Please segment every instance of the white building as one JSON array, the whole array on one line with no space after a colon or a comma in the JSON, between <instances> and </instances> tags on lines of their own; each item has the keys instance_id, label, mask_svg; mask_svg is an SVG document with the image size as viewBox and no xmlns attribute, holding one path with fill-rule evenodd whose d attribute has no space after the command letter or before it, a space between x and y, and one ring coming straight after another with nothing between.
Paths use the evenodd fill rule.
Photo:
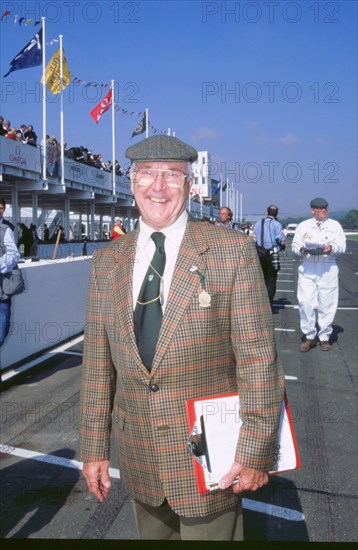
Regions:
<instances>
[{"instance_id":1,"label":"white building","mask_svg":"<svg viewBox=\"0 0 358 550\"><path fill-rule=\"evenodd\" d=\"M191 191L191 196L193 197L197 196L201 199L207 198L211 198L212 194L211 189L212 184L211 179L210 168L211 164L210 155L208 151L198 151L198 159L192 164L194 176L194 182Z\"/></svg>"}]
</instances>

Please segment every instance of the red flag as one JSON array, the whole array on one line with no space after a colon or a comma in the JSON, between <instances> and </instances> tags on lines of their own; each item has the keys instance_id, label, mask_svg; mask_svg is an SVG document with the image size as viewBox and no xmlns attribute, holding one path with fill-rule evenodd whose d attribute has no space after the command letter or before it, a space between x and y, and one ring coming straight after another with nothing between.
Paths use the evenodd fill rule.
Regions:
<instances>
[{"instance_id":1,"label":"red flag","mask_svg":"<svg viewBox=\"0 0 358 550\"><path fill-rule=\"evenodd\" d=\"M90 112L90 114L96 123L98 123L102 115L108 110L109 110L112 104L112 89L110 89L110 90L97 106Z\"/></svg>"}]
</instances>

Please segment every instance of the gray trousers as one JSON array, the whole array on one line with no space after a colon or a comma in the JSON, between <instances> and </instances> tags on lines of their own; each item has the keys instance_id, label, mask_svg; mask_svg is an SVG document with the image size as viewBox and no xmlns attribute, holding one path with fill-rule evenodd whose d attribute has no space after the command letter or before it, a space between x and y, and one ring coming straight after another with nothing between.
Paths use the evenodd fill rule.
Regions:
<instances>
[{"instance_id":1,"label":"gray trousers","mask_svg":"<svg viewBox=\"0 0 358 550\"><path fill-rule=\"evenodd\" d=\"M198 517L188 518L177 515L170 507L166 500L160 507L152 507L134 500L134 511L140 540L202 540L208 541L212 540L243 541L243 519L241 502L233 508L203 517Z\"/></svg>"}]
</instances>

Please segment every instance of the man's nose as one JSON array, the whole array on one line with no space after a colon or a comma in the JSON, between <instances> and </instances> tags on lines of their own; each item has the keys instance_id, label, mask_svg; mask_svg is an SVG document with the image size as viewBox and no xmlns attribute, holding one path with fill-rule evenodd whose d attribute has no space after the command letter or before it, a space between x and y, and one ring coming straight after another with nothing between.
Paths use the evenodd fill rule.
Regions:
<instances>
[{"instance_id":1,"label":"man's nose","mask_svg":"<svg viewBox=\"0 0 358 550\"><path fill-rule=\"evenodd\" d=\"M157 172L156 176L152 185L152 189L153 188L157 190L162 190L165 186L165 176L164 172Z\"/></svg>"}]
</instances>

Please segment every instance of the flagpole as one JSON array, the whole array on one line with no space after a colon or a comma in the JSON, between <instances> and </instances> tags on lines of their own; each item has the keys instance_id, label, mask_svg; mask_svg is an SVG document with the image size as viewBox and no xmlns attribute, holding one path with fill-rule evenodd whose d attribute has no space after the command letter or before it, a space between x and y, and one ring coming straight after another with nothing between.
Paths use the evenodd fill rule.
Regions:
<instances>
[{"instance_id":1,"label":"flagpole","mask_svg":"<svg viewBox=\"0 0 358 550\"><path fill-rule=\"evenodd\" d=\"M235 221L238 222L239 214L239 193L237 188L235 188Z\"/></svg>"},{"instance_id":2,"label":"flagpole","mask_svg":"<svg viewBox=\"0 0 358 550\"><path fill-rule=\"evenodd\" d=\"M116 177L115 156L115 121L114 112L115 114L114 107L114 80L111 80L112 100L112 193L114 197L116 193Z\"/></svg>"},{"instance_id":3,"label":"flagpole","mask_svg":"<svg viewBox=\"0 0 358 550\"><path fill-rule=\"evenodd\" d=\"M149 134L148 117L148 108L145 109L146 123L146 138L148 138Z\"/></svg>"},{"instance_id":4,"label":"flagpole","mask_svg":"<svg viewBox=\"0 0 358 550\"><path fill-rule=\"evenodd\" d=\"M61 150L60 148L61 154L61 184L63 188L65 188L64 165L64 121L63 98L63 44L62 40L64 35L59 35L60 43L60 142Z\"/></svg>"},{"instance_id":5,"label":"flagpole","mask_svg":"<svg viewBox=\"0 0 358 550\"><path fill-rule=\"evenodd\" d=\"M43 158L43 167L42 174L43 180L47 180L47 155L46 132L46 58L45 51L46 53L45 24L46 18L42 16L42 46L43 50L42 55L42 92L43 100L42 104L43 124L43 152L42 150Z\"/></svg>"},{"instance_id":6,"label":"flagpole","mask_svg":"<svg viewBox=\"0 0 358 550\"><path fill-rule=\"evenodd\" d=\"M222 206L223 194L223 190L222 173L220 173L220 196L219 203L221 209Z\"/></svg>"},{"instance_id":7,"label":"flagpole","mask_svg":"<svg viewBox=\"0 0 358 550\"><path fill-rule=\"evenodd\" d=\"M234 184L232 181L231 186L231 206L233 213L233 219L235 219L236 212L235 201L235 191Z\"/></svg>"}]
</instances>

